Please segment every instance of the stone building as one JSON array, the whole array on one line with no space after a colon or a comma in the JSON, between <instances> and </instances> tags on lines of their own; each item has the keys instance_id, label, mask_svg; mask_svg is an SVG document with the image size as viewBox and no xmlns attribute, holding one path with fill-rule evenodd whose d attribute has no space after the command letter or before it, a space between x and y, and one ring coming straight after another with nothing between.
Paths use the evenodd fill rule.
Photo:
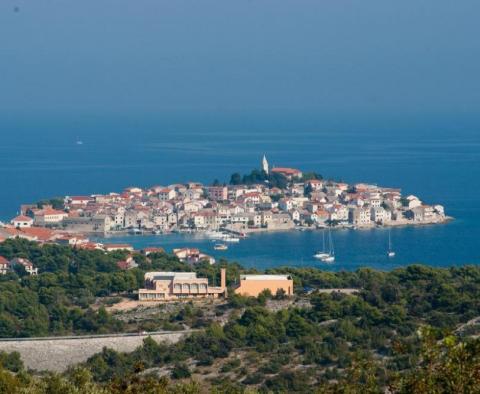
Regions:
<instances>
[{"instance_id":1,"label":"stone building","mask_svg":"<svg viewBox=\"0 0 480 394\"><path fill-rule=\"evenodd\" d=\"M197 278L196 272L147 272L145 275L145 288L139 289L139 301L166 301L184 299L211 298L227 297L226 278L226 270L221 268L221 283L219 287L210 286L207 278Z\"/></svg>"}]
</instances>

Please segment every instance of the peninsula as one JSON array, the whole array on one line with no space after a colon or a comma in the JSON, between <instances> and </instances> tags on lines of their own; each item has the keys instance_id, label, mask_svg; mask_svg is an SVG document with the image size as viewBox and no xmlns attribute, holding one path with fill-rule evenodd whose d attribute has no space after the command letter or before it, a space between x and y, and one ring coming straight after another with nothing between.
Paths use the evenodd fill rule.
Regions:
<instances>
[{"instance_id":1,"label":"peninsula","mask_svg":"<svg viewBox=\"0 0 480 394\"><path fill-rule=\"evenodd\" d=\"M51 235L53 230L54 237L73 244L90 234L151 233L159 234L175 231L225 231L238 234L267 231L323 228L332 227L370 228L376 226L396 226L443 223L449 219L442 205L428 205L415 195L402 196L400 189L361 183L351 184L325 179L315 173L304 173L297 168L270 167L264 155L260 170L254 170L248 175L233 174L228 185L215 181L211 186L195 182L146 188L130 187L119 193L99 194L84 196L67 196L32 205L21 205L21 214L0 228L0 238L24 237L33 240Z\"/></svg>"}]
</instances>

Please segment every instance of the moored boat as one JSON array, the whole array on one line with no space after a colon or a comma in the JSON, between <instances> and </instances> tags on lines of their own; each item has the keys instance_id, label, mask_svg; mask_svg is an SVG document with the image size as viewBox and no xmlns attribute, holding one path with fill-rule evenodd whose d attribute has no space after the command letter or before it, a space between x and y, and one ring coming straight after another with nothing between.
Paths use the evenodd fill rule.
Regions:
<instances>
[{"instance_id":1,"label":"moored boat","mask_svg":"<svg viewBox=\"0 0 480 394\"><path fill-rule=\"evenodd\" d=\"M391 258L395 257L396 254L394 250L393 252L391 238L391 231L389 228L389 244L388 249L387 256Z\"/></svg>"},{"instance_id":2,"label":"moored boat","mask_svg":"<svg viewBox=\"0 0 480 394\"><path fill-rule=\"evenodd\" d=\"M224 239L225 242L236 243L240 242L240 239L237 237L233 237L229 236Z\"/></svg>"}]
</instances>

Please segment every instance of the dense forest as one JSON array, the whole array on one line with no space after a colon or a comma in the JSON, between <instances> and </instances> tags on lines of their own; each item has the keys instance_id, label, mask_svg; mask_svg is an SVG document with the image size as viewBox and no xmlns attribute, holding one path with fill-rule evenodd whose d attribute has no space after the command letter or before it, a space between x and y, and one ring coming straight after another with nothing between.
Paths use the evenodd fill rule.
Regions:
<instances>
[{"instance_id":1,"label":"dense forest","mask_svg":"<svg viewBox=\"0 0 480 394\"><path fill-rule=\"evenodd\" d=\"M180 311L169 317L170 322L199 327L199 331L172 345L157 343L148 337L133 353L120 353L107 348L81 365L62 375L34 376L23 370L18 355L0 354L0 393L7 383L36 392L64 392L44 387L76 387L69 392L199 392L212 391L237 393L248 392L306 392L344 393L384 392L387 387L391 392L437 392L441 393L478 392L480 376L480 343L475 339L479 332L480 300L480 268L473 266L444 269L414 265L387 272L363 269L354 272L327 272L312 268L276 268L268 273L288 273L293 276L296 296L291 299L265 292L255 299L231 294L227 301L216 304L213 315L227 318L222 322L205 319L202 304L183 303ZM125 322L102 308L92 308L98 300L121 294L128 295L142 285L144 270L192 270L189 266L164 253L149 256L135 255L140 267L127 271L120 271L115 263L123 254L80 250L54 245L38 245L21 239L0 244L0 255L10 258L17 256L29 257L40 270L38 277L24 276L21 272L0 277L0 333L2 337L94 332L116 332L126 330ZM243 268L237 264L222 262L216 265L200 264L192 268L201 275L218 282L220 266L228 266L228 284L232 285ZM358 288L357 294L323 293L320 288Z\"/></svg>"}]
</instances>

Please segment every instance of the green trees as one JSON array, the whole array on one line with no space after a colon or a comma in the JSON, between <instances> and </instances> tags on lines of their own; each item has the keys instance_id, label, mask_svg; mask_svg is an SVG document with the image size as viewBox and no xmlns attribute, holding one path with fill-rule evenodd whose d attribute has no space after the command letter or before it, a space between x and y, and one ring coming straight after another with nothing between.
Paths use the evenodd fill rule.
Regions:
<instances>
[{"instance_id":1,"label":"green trees","mask_svg":"<svg viewBox=\"0 0 480 394\"><path fill-rule=\"evenodd\" d=\"M15 372L20 372L24 367L23 363L18 352L7 353L2 351L0 351L0 367L2 367L10 371Z\"/></svg>"},{"instance_id":2,"label":"green trees","mask_svg":"<svg viewBox=\"0 0 480 394\"><path fill-rule=\"evenodd\" d=\"M247 185L260 184L267 183L271 188L276 187L281 189L285 189L288 185L288 181L286 177L281 174L277 173L273 173L267 174L262 170L254 169L248 174L243 175L243 176L239 173L235 173L231 175L230 182L231 185Z\"/></svg>"},{"instance_id":3,"label":"green trees","mask_svg":"<svg viewBox=\"0 0 480 394\"><path fill-rule=\"evenodd\" d=\"M393 390L399 393L473 393L479 392L480 382L480 343L478 339L473 340L461 341L455 336L449 335L440 340L431 328L423 327L420 331L422 342L421 355L419 363L414 369L398 377L392 385Z\"/></svg>"}]
</instances>

